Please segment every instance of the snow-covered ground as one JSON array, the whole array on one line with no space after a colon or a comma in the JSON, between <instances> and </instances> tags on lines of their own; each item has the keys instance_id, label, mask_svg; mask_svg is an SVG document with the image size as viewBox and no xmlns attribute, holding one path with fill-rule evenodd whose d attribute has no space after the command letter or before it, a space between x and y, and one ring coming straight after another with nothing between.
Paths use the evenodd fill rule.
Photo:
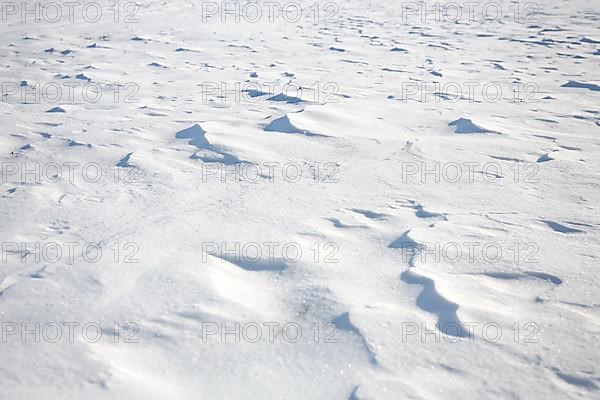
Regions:
<instances>
[{"instance_id":1,"label":"snow-covered ground","mask_svg":"<svg viewBox=\"0 0 600 400\"><path fill-rule=\"evenodd\" d=\"M238 3L186 0L123 2L3 2L0 30L1 134L0 228L2 247L0 270L0 399L168 399L501 399L600 398L600 297L597 285L600 280L600 14L597 1L487 2L429 3L361 0Z\"/></svg>"}]
</instances>

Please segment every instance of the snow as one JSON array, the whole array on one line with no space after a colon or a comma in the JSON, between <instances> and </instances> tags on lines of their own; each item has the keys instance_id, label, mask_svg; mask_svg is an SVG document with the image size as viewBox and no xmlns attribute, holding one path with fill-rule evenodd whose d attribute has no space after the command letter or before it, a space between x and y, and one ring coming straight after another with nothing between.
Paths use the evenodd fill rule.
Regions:
<instances>
[{"instance_id":1,"label":"snow","mask_svg":"<svg viewBox=\"0 0 600 400\"><path fill-rule=\"evenodd\" d=\"M356 0L319 3L299 0L303 13L296 21L293 6L285 18L277 5L272 20L264 3L257 21L244 0L240 19L224 11L225 3L180 0L122 3L92 2L104 13L96 23L76 5L71 21L64 2L60 20L21 21L21 3L3 2L0 47L2 137L0 196L1 261L0 266L0 399L62 398L361 399L600 398L599 344L600 214L599 15L596 2L583 0L534 3L494 2L503 14L499 19L483 19L484 3L474 5L472 21L465 9L460 20L420 13L422 3Z\"/></svg>"}]
</instances>

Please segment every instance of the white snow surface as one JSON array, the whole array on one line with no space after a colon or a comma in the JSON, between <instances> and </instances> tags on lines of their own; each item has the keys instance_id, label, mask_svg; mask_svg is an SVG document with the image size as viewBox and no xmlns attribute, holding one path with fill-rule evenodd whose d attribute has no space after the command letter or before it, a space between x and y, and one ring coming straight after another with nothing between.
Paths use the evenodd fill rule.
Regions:
<instances>
[{"instance_id":1,"label":"white snow surface","mask_svg":"<svg viewBox=\"0 0 600 400\"><path fill-rule=\"evenodd\" d=\"M134 23L122 22L129 12L122 1L119 23L109 14L92 24L76 12L74 20L23 22L13 15L0 25L1 119L0 231L3 245L0 267L0 399L453 399L565 399L600 398L600 263L600 13L596 1L544 1L530 20L515 21L510 1L495 2L505 13L500 21L482 21L480 5L473 21L426 20L406 13L404 2L349 0L318 4L319 18L314 18L313 1L299 1L305 11L299 21L265 15L257 22L221 20L221 13L203 21L206 2L192 0L139 1ZM74 101L20 96L50 84L77 84ZM455 93L454 85L480 84L471 95L465 88L459 97L433 95L435 82ZM97 103L82 98L79 87L89 83L103 94ZM503 88L497 101L481 95L485 84ZM427 96L405 92L427 84ZM68 243L75 245L73 259L67 256ZM113 95L116 82L121 85L118 100ZM106 15L111 2L99 2ZM515 102L514 86L522 90Z\"/></svg>"}]
</instances>

